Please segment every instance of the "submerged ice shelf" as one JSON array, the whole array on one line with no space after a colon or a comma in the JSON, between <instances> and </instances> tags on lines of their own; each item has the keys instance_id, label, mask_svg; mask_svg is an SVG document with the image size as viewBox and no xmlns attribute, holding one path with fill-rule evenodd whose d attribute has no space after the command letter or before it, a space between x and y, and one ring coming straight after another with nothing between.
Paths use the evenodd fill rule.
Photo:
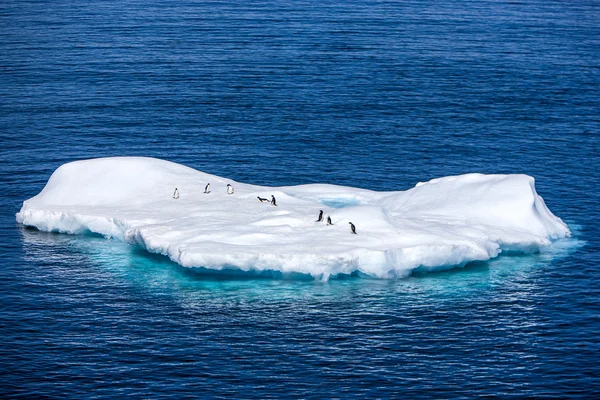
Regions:
<instances>
[{"instance_id":1,"label":"submerged ice shelf","mask_svg":"<svg viewBox=\"0 0 600 400\"><path fill-rule=\"evenodd\" d=\"M55 171L41 193L25 202L16 217L18 222L41 230L76 234L90 231L139 245L151 252L165 255L182 266L214 269L265 270L302 273L326 280L330 275L347 274L357 271L376 277L385 278L409 275L416 268L432 270L459 266L472 261L483 261L497 256L504 250L533 252L551 244L552 240L568 237L571 233L565 223L551 213L535 190L533 178L525 175L493 175L471 174L434 179L406 191L382 192L324 184L316 184L285 187L264 187L240 183L163 160L138 157L115 157L72 162L62 166ZM316 221L320 209L330 216L334 225ZM257 196L270 199L272 194L277 198L277 206L259 202ZM349 221L356 225L357 235L350 234ZM236 189L232 195L227 195L227 183ZM203 194L206 183L211 183L211 193ZM180 197L172 199L176 187Z\"/></svg>"}]
</instances>

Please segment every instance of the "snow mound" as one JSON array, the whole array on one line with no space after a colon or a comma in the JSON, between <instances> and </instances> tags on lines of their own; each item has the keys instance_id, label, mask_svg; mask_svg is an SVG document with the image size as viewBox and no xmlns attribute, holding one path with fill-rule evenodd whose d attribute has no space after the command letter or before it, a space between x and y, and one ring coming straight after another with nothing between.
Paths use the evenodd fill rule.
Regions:
<instances>
[{"instance_id":1,"label":"snow mound","mask_svg":"<svg viewBox=\"0 0 600 400\"><path fill-rule=\"evenodd\" d=\"M54 172L42 192L25 202L16 217L18 222L41 230L74 234L93 232L139 245L151 252L165 255L182 266L216 269L263 270L303 273L325 280L332 275L360 272L379 278L406 277L416 268L428 270L444 269L497 257L503 250L528 252L539 251L553 240L571 236L568 227L547 208L543 200L536 192L533 178L525 175L493 175L471 174L434 179L407 191L381 192L323 184L282 187L264 187L240 183L163 160L138 157L115 157L73 162L63 165ZM320 209L332 219L333 225L316 221ZM259 201L258 197L269 199L274 195L278 206ZM231 195L227 195L226 184L231 184L236 191ZM349 221L356 225L357 235L351 234ZM211 183L211 193L204 194L206 183ZM172 198L176 187L179 199Z\"/></svg>"}]
</instances>

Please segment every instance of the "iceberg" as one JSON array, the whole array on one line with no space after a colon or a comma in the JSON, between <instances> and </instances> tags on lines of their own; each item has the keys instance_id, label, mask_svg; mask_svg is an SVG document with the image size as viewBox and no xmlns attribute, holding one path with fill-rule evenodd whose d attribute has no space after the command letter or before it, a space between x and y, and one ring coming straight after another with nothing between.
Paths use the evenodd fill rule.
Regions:
<instances>
[{"instance_id":1,"label":"iceberg","mask_svg":"<svg viewBox=\"0 0 600 400\"><path fill-rule=\"evenodd\" d=\"M415 270L439 270L462 266L469 262L490 260L503 252L535 252L571 234L567 225L550 211L536 191L533 178L526 175L487 175L474 173L430 180L405 191L382 192L327 184L269 187L241 183L164 160L140 157L112 157L65 163L54 172L41 192L25 202L15 217L19 223L44 231L77 234L92 232L140 246L150 252L164 255L182 266L249 271L273 270L283 273L301 273L325 280L332 276L358 272L379 278L405 277ZM320 210L331 217L333 225L316 221ZM349 222L355 224L357 234L351 234ZM276 198L277 206L270 204L271 195ZM228 195L227 184L235 189ZM204 192L209 182L211 193ZM175 188L180 197L174 198ZM261 202L257 197L270 200Z\"/></svg>"}]
</instances>

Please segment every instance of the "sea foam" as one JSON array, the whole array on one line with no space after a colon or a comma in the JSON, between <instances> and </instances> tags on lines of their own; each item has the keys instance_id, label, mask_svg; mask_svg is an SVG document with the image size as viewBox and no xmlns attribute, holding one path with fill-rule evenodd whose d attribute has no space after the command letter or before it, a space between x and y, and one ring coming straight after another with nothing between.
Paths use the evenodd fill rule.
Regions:
<instances>
[{"instance_id":1,"label":"sea foam","mask_svg":"<svg viewBox=\"0 0 600 400\"><path fill-rule=\"evenodd\" d=\"M414 269L425 270L445 269L496 257L503 251L536 252L554 241L571 235L568 226L550 211L536 191L533 178L526 175L494 175L470 174L441 178L422 183L407 191L383 192L324 184L316 184L284 187L267 187L245 184L159 159L136 157L115 157L72 162L59 167L50 178L42 192L25 202L16 217L18 222L41 230L74 234L93 232L141 246L151 252L165 255L182 266L249 271L271 270L286 273L304 273L323 280L333 275L361 272L379 278L408 276ZM333 220L332 227L316 220L320 209ZM257 196L270 199L272 194L277 198L277 206L259 202ZM226 184L233 184L236 193L227 195ZM357 235L351 234L348 222L353 222L357 230ZM205 185L211 182L212 193L204 194ZM180 193L179 199L172 198L175 187Z\"/></svg>"}]
</instances>

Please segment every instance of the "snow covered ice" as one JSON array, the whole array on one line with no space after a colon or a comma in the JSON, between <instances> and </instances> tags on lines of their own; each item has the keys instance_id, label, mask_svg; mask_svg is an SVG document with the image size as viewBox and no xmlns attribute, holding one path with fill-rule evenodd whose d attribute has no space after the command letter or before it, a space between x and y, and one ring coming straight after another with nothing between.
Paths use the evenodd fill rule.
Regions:
<instances>
[{"instance_id":1,"label":"snow covered ice","mask_svg":"<svg viewBox=\"0 0 600 400\"><path fill-rule=\"evenodd\" d=\"M40 194L26 201L16 217L18 222L41 230L74 234L93 232L139 245L151 252L163 254L182 266L214 269L269 270L309 274L321 279L357 271L379 278L406 276L417 268L426 270L445 269L495 257L503 251L536 252L554 240L571 236L567 225L550 211L535 190L534 179L526 175L496 175L468 174L431 180L406 191L382 192L324 184L277 187L255 186L204 173L185 166L158 159L137 157L115 157L66 163L55 171ZM316 222L320 210L324 210L324 222ZM351 235L349 221L356 226L357 235ZM233 185L234 194L227 194L227 184ZM327 226L325 220L329 214L334 225ZM271 206L271 195L276 197L277 206ZM211 184L211 193L204 193L207 183ZM179 193L179 199L172 198L176 187ZM270 199L261 203L256 197Z\"/></svg>"}]
</instances>

